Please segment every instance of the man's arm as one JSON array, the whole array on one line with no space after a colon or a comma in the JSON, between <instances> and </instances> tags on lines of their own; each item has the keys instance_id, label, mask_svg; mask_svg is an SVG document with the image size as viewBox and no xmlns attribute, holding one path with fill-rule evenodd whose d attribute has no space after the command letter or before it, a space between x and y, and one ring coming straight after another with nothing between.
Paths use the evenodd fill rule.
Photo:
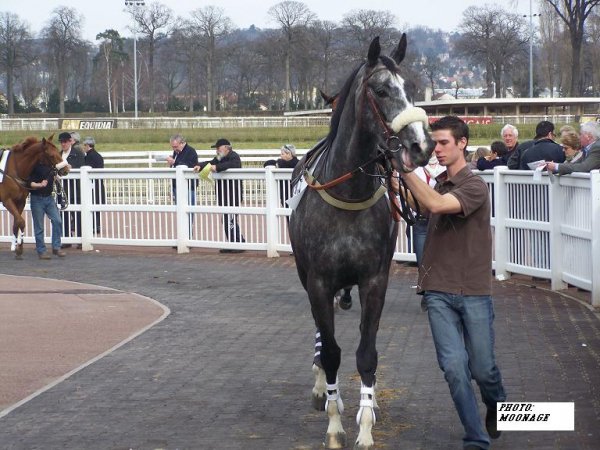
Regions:
<instances>
[{"instance_id":1,"label":"man's arm","mask_svg":"<svg viewBox=\"0 0 600 450\"><path fill-rule=\"evenodd\" d=\"M462 206L456 197L450 193L442 194L437 192L415 174L411 172L401 174L412 194L420 204L424 206L428 211L434 214L458 214L462 212Z\"/></svg>"},{"instance_id":2,"label":"man's arm","mask_svg":"<svg viewBox=\"0 0 600 450\"><path fill-rule=\"evenodd\" d=\"M558 164L558 172L561 176L575 172L590 172L591 170L600 169L600 145L590 150L590 151L587 157L581 161L579 161L572 163L562 163ZM556 167L553 163L547 163L547 170L554 172Z\"/></svg>"}]
</instances>

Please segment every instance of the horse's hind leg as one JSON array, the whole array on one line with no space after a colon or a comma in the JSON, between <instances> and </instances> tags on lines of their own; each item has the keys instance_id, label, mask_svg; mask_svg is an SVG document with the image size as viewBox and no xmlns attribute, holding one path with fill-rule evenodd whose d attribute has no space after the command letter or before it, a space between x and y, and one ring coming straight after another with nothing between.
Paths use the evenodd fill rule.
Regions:
<instances>
[{"instance_id":1,"label":"horse's hind leg","mask_svg":"<svg viewBox=\"0 0 600 450\"><path fill-rule=\"evenodd\" d=\"M376 421L374 409L376 408L375 393L375 374L377 367L376 337L384 301L387 284L387 277L382 275L376 283L372 279L366 287L360 286L360 295L362 307L361 324L361 340L356 353L358 370L361 377L361 392L360 407L356 419L360 429L354 448L356 450L364 450L371 449L374 444L372 433L372 428Z\"/></svg>"},{"instance_id":2,"label":"horse's hind leg","mask_svg":"<svg viewBox=\"0 0 600 450\"><path fill-rule=\"evenodd\" d=\"M328 414L329 422L326 436L325 447L331 449L342 448L346 446L346 434L341 423L341 415L344 409L338 386L337 373L340 363L341 351L334 337L333 310L332 298L336 291L322 288L322 283L309 283L308 291L313 315L320 334L321 342L320 360L322 368L314 363L313 368L315 375L315 385L313 389L313 405L317 404L314 399L321 397L324 393L326 397L325 408ZM323 392L323 381L325 381L325 392Z\"/></svg>"}]
</instances>

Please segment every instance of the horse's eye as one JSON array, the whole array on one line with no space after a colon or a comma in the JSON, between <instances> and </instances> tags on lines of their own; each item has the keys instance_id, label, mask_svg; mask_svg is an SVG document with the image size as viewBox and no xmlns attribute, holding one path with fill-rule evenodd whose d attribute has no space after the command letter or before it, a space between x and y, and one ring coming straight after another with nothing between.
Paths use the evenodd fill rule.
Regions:
<instances>
[{"instance_id":1,"label":"horse's eye","mask_svg":"<svg viewBox=\"0 0 600 450\"><path fill-rule=\"evenodd\" d=\"M376 95L381 98L384 98L388 96L387 92L383 89L380 88L375 90Z\"/></svg>"}]
</instances>

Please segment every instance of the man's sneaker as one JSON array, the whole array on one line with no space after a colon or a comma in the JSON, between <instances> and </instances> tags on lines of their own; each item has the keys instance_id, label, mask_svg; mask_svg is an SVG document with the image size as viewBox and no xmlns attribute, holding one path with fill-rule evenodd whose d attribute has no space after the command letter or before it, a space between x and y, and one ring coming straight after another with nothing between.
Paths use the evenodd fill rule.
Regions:
<instances>
[{"instance_id":1,"label":"man's sneaker","mask_svg":"<svg viewBox=\"0 0 600 450\"><path fill-rule=\"evenodd\" d=\"M39 253L38 256L40 260L49 260L51 259L50 255L49 255L45 252L43 253Z\"/></svg>"},{"instance_id":2,"label":"man's sneaker","mask_svg":"<svg viewBox=\"0 0 600 450\"><path fill-rule=\"evenodd\" d=\"M488 408L486 414L485 423L488 434L492 439L496 439L500 437L501 433L497 428L497 413L496 409L492 409Z\"/></svg>"},{"instance_id":3,"label":"man's sneaker","mask_svg":"<svg viewBox=\"0 0 600 450\"><path fill-rule=\"evenodd\" d=\"M59 249L53 249L53 254L59 257L65 257L67 253Z\"/></svg>"}]
</instances>

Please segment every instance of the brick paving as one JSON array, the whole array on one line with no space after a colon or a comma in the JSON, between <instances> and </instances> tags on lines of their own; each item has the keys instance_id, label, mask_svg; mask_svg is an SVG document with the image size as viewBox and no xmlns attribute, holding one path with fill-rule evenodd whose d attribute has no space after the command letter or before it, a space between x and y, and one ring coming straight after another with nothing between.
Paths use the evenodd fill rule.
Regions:
<instances>
[{"instance_id":1,"label":"brick paving","mask_svg":"<svg viewBox=\"0 0 600 450\"><path fill-rule=\"evenodd\" d=\"M221 255L213 251L196 250L182 256L166 249L100 248L100 252L69 251L65 260L38 261L33 250L27 248L24 261L15 261L13 255L4 249L0 252L1 272L83 282L147 296L170 308L170 316L116 351L90 365L0 419L0 449L320 449L326 429L326 414L311 410L313 324L307 298L297 278L293 258L266 259L263 254ZM498 360L510 401L575 401L575 432L506 432L492 444L494 449L598 449L600 440L600 321L596 313L579 301L518 278L494 284ZM378 380L380 408L374 434L377 449L461 449L462 429L436 359L426 317L411 287L416 277L415 269L394 264L378 338L379 363ZM355 368L354 353L357 345L360 310L355 304L351 310L336 313L336 332L343 354L339 380L346 407L343 422L351 444L355 438L360 381Z\"/></svg>"}]
</instances>

